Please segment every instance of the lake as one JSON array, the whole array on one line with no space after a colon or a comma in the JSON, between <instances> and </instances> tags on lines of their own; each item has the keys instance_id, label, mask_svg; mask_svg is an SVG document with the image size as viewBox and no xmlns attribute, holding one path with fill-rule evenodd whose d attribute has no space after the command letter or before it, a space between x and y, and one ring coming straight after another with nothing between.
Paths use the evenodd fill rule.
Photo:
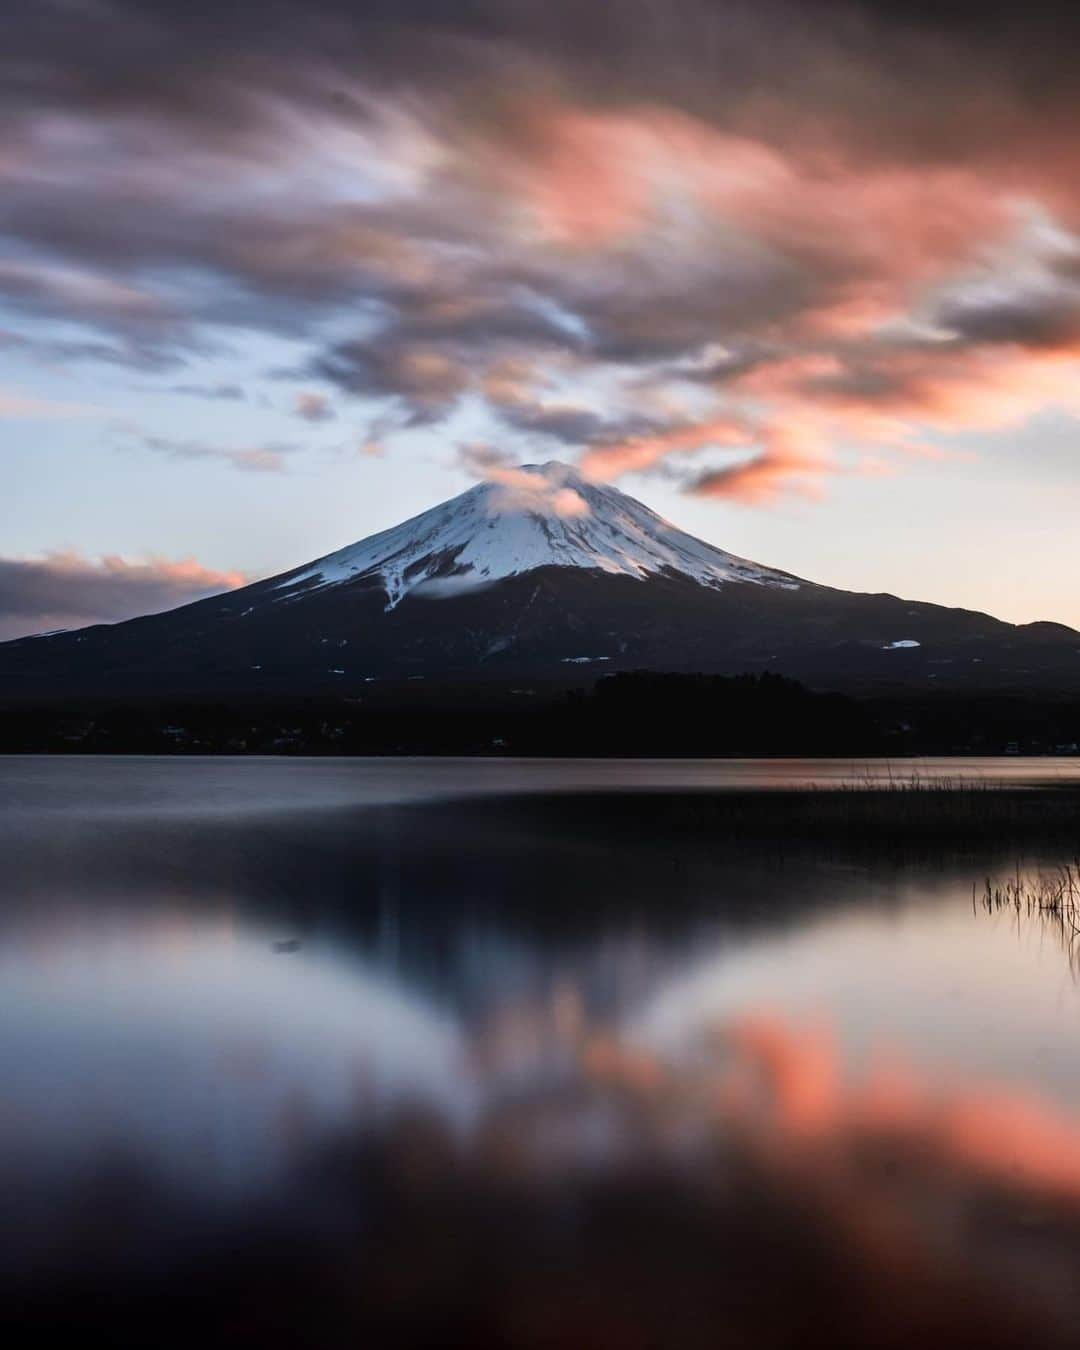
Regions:
<instances>
[{"instance_id":1,"label":"lake","mask_svg":"<svg viewBox=\"0 0 1080 1350\"><path fill-rule=\"evenodd\" d=\"M0 1173L10 1237L0 1252L4 1299L24 1337L55 1332L107 1345L235 1344L538 1345L1072 1344L1080 1336L1080 989L1074 920L1062 879L1080 848L1069 835L1077 760L803 761L618 761L175 759L85 757L0 758ZM911 837L842 813L868 789L959 783L1055 805L1057 826ZM841 817L804 817L813 788L840 805Z\"/></svg>"}]
</instances>

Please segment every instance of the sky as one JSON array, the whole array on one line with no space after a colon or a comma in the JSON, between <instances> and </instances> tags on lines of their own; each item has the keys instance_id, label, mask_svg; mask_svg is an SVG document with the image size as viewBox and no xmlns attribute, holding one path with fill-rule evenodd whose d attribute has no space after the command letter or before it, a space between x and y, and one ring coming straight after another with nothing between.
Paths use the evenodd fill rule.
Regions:
<instances>
[{"instance_id":1,"label":"sky","mask_svg":"<svg viewBox=\"0 0 1080 1350\"><path fill-rule=\"evenodd\" d=\"M0 84L0 638L144 613L288 569L421 511L509 464L562 459L633 494L684 528L736 553L823 583L981 609L1017 622L1051 618L1080 627L1077 521L1080 490L1080 83L1074 78L1080 7L1038 0L1019 6L920 0L606 0L77 0L6 0Z\"/></svg>"}]
</instances>

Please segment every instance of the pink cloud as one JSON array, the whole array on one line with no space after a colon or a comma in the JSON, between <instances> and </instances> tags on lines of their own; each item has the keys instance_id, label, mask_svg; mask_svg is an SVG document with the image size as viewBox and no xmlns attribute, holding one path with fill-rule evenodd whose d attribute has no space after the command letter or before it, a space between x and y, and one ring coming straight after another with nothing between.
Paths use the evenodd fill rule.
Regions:
<instances>
[{"instance_id":1,"label":"pink cloud","mask_svg":"<svg viewBox=\"0 0 1080 1350\"><path fill-rule=\"evenodd\" d=\"M687 269L687 248L706 247L711 228L719 252L748 240L794 277L813 278L805 296L793 279L785 319L767 320L769 300L732 329L719 296L713 343L754 342L759 350L741 373L736 359L718 370L715 409L694 420L681 415L654 433L586 445L580 457L584 473L599 479L653 470L668 460L709 449L753 449L753 458L696 475L688 484L695 491L765 506L790 493L813 498L854 456L875 473L894 471L889 456L941 456L930 438L970 431L1001 432L1053 405L1080 412L1080 241L1047 220L1017 194L1046 187L1046 165L1041 158L1006 162L992 155L973 162L911 163L855 154L817 127L783 145L719 128L671 108L648 105L600 111L550 104L535 108L530 152L506 169L507 184L537 221L542 243L592 259L601 276L613 257L637 258L646 279L657 266L668 281ZM641 347L702 296L672 289L633 333ZM652 375L654 393L685 377L707 381L687 367ZM982 276L988 301L956 300ZM675 203L697 226L668 222ZM729 283L735 293L747 277L745 266ZM662 264L658 248L680 250ZM1009 295L1026 277L1029 293ZM1055 272L1062 258L1072 273Z\"/></svg>"},{"instance_id":2,"label":"pink cloud","mask_svg":"<svg viewBox=\"0 0 1080 1350\"><path fill-rule=\"evenodd\" d=\"M93 560L71 552L57 552L38 559L0 559L0 641L53 629L114 622L147 613L159 612L244 585L248 579L241 571L210 569L193 558L170 560L152 557L137 563L112 554Z\"/></svg>"}]
</instances>

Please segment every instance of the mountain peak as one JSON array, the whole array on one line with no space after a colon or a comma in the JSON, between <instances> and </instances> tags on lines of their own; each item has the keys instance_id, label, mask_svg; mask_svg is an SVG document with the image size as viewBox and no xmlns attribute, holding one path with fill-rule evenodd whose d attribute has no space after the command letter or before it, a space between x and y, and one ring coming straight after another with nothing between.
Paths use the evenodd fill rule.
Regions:
<instances>
[{"instance_id":1,"label":"mountain peak","mask_svg":"<svg viewBox=\"0 0 1080 1350\"><path fill-rule=\"evenodd\" d=\"M573 466L556 459L545 463L492 468L486 481L408 521L331 554L277 580L278 590L289 593L368 579L378 580L386 590L389 610L408 594L435 596L454 594L543 567L567 567L639 579L660 575L680 575L712 589L731 582L796 588L796 578L731 555L679 529L613 486L587 482Z\"/></svg>"}]
</instances>

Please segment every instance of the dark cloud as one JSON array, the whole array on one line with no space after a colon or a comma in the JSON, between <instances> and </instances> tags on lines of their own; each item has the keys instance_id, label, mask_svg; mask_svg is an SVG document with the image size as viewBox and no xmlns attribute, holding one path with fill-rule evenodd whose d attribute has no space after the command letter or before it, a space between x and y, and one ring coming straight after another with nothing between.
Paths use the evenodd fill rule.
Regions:
<instances>
[{"instance_id":1,"label":"dark cloud","mask_svg":"<svg viewBox=\"0 0 1080 1350\"><path fill-rule=\"evenodd\" d=\"M881 417L943 425L971 412L978 378L1009 390L1008 417L1045 384L1001 363L1006 346L1037 356L1080 346L1067 245L1054 268L1061 285L964 287L991 246L1027 228L1017 203L1033 203L1063 236L1080 231L1080 174L1073 169L1080 105L1073 55L1080 10L1064 3L1006 6L872 0L671 0L619 0L597 7L570 0L260 0L223 0L211 7L170 0L9 0L0 55L0 297L24 319L65 326L36 355L162 369L256 332L307 344L291 378L326 381L392 430L439 422L470 395L507 434L605 453L599 462L648 468L734 437L744 425L774 448L785 425L813 426L809 439L864 444L911 442L912 432ZM154 437L148 450L275 471L291 447L235 450ZM765 470L729 469L702 490L778 483L807 458L772 449ZM882 330L916 321L938 325L935 341L896 342ZM296 414L320 422L336 411L323 395L299 394ZM526 371L512 397L496 374L510 362ZM576 397L565 388L594 378L607 394ZM184 383L175 390L226 399L225 388Z\"/></svg>"},{"instance_id":2,"label":"dark cloud","mask_svg":"<svg viewBox=\"0 0 1080 1350\"><path fill-rule=\"evenodd\" d=\"M456 355L448 355L438 348L400 342L381 335L376 339L341 343L315 359L311 371L350 394L399 399L409 412L402 425L414 425L435 420L444 415L468 388L472 378L468 366Z\"/></svg>"},{"instance_id":3,"label":"dark cloud","mask_svg":"<svg viewBox=\"0 0 1080 1350\"><path fill-rule=\"evenodd\" d=\"M418 422L441 415L483 375L489 364L514 356L560 353L583 348L585 341L570 312L562 307L557 285L524 262L509 263L494 253L459 261L452 279L428 270L420 282L385 279L380 303L372 310L369 336L335 344L312 360L311 373L353 394L399 398ZM437 257L440 247L428 240L428 246Z\"/></svg>"},{"instance_id":4,"label":"dark cloud","mask_svg":"<svg viewBox=\"0 0 1080 1350\"><path fill-rule=\"evenodd\" d=\"M92 560L73 554L54 554L39 560L0 558L0 641L63 627L80 627L95 623L110 623L143 614L163 611L246 583L240 573L210 570L192 559L177 561L157 559L134 563L115 556Z\"/></svg>"},{"instance_id":5,"label":"dark cloud","mask_svg":"<svg viewBox=\"0 0 1080 1350\"><path fill-rule=\"evenodd\" d=\"M291 85L312 100L349 100L352 74L387 84L409 81L478 97L476 81L500 68L519 82L533 66L554 71L564 87L607 103L629 95L675 102L695 112L722 112L757 97L764 118L783 74L801 105L848 108L862 95L871 111L868 66L879 89L911 92L890 118L914 138L919 121L934 114L910 87L962 109L967 85L994 76L1005 95L1034 102L1073 90L1070 44L1080 28L1075 6L1064 0L1034 0L1026 6L941 0L818 0L812 7L773 0L678 0L660 7L647 0L615 0L601 8L563 0L459 0L453 4L424 0L272 0L228 0L206 7L166 0L113 0L106 4L72 4L59 0L8 0L2 83L9 104L80 105L104 114L136 109L171 121L181 116L211 136L245 139L263 115L252 95L289 71ZM875 121L889 116L888 108L877 108Z\"/></svg>"},{"instance_id":6,"label":"dark cloud","mask_svg":"<svg viewBox=\"0 0 1080 1350\"><path fill-rule=\"evenodd\" d=\"M1080 344L1080 293L1060 287L1023 293L958 297L943 304L936 314L937 322L968 343L1014 343L1027 347L1052 349Z\"/></svg>"},{"instance_id":7,"label":"dark cloud","mask_svg":"<svg viewBox=\"0 0 1080 1350\"><path fill-rule=\"evenodd\" d=\"M542 401L523 393L511 399L505 399L497 404L497 415L505 425L528 436L541 436L557 441L574 450L578 450L588 446L656 434L664 424L656 419L630 414L619 417L605 416L588 408L566 403Z\"/></svg>"}]
</instances>

